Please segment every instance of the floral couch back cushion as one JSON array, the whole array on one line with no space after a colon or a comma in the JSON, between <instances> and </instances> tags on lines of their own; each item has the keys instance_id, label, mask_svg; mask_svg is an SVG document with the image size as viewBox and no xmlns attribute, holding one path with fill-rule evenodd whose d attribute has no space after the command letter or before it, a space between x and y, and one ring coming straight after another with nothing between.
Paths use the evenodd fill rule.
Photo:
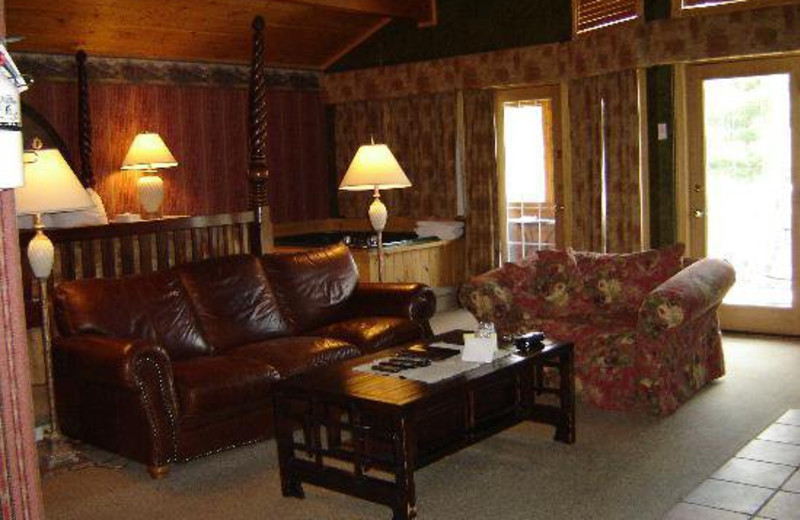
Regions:
<instances>
[{"instance_id":1,"label":"floral couch back cushion","mask_svg":"<svg viewBox=\"0 0 800 520\"><path fill-rule=\"evenodd\" d=\"M646 295L662 283L677 273L682 267L682 257L685 247L682 243L658 249L626 254L608 254L585 252L578 252L574 254L583 283L581 296L587 305L594 306L598 311L609 314L625 314L636 313Z\"/></svg>"},{"instance_id":2,"label":"floral couch back cushion","mask_svg":"<svg viewBox=\"0 0 800 520\"><path fill-rule=\"evenodd\" d=\"M571 250L543 250L537 252L536 261L512 269L512 272L528 273L524 283L517 284L514 291L515 302L531 315L541 318L560 318L579 315L586 311L580 297L582 286L582 282L576 259Z\"/></svg>"}]
</instances>

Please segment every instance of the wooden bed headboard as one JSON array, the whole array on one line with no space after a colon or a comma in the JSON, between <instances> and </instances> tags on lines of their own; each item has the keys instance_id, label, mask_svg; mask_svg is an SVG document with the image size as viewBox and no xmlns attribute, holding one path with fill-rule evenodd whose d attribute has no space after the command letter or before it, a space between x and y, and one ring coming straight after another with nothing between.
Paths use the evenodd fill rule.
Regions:
<instances>
[{"instance_id":1,"label":"wooden bed headboard","mask_svg":"<svg viewBox=\"0 0 800 520\"><path fill-rule=\"evenodd\" d=\"M44 230L54 245L56 253L51 285L62 281L89 278L116 277L165 270L177 265L233 254L261 254L273 250L273 232L267 199L268 178L266 137L267 133L266 104L267 80L264 59L264 20L259 16L253 22L253 52L251 68L249 108L249 163L248 180L251 211L205 216L193 216L95 226ZM78 72L79 142L81 165L79 177L84 187L94 186L92 163L92 134L86 54L80 50L76 55ZM40 289L27 261L23 257L22 266L26 313L29 327L41 325ZM20 248L26 248L34 234L34 230L21 230Z\"/></svg>"}]
</instances>

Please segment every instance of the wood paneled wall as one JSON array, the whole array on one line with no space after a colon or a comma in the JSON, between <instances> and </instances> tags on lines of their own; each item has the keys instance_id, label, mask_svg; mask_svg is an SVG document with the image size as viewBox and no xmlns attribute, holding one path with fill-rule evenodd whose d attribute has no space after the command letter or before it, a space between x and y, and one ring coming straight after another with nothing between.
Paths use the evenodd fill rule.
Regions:
<instances>
[{"instance_id":1,"label":"wood paneled wall","mask_svg":"<svg viewBox=\"0 0 800 520\"><path fill-rule=\"evenodd\" d=\"M164 214L206 215L247 210L247 90L240 88L98 82L90 85L90 93L93 127L94 169L99 193L110 217L123 212L137 212L136 172L122 172L119 168L134 136L143 131L159 132L181 165L163 172L166 193ZM328 217L330 198L325 159L324 110L318 91L273 89L269 93L269 128L268 133L270 178L269 193L272 218L276 223ZM39 81L23 96L23 100L48 119L65 141L74 159L79 158L77 136L77 87L75 83Z\"/></svg>"}]
</instances>

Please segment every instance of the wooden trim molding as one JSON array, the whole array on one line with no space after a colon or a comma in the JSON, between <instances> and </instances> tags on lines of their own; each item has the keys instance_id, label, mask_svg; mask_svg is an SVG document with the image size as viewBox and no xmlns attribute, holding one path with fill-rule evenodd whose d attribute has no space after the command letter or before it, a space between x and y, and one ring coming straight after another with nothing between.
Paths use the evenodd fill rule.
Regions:
<instances>
[{"instance_id":1,"label":"wooden trim molding","mask_svg":"<svg viewBox=\"0 0 800 520\"><path fill-rule=\"evenodd\" d=\"M420 24L426 24L435 23L435 16L436 0L404 0L400 1L394 0L277 0L282 2L302 4L329 9L359 14L393 18L406 18L416 20Z\"/></svg>"},{"instance_id":2,"label":"wooden trim molding","mask_svg":"<svg viewBox=\"0 0 800 520\"><path fill-rule=\"evenodd\" d=\"M85 73L91 78L91 82L183 85L217 87L248 88L250 76L250 65L237 65L97 57L93 56L86 63ZM70 82L77 81L77 70L73 56L18 52L12 54L20 69L38 81ZM268 88L283 88L295 90L319 90L321 73L309 70L272 68L264 67L264 82Z\"/></svg>"},{"instance_id":3,"label":"wooden trim molding","mask_svg":"<svg viewBox=\"0 0 800 520\"><path fill-rule=\"evenodd\" d=\"M749 10L773 6L785 5L798 2L795 0L707 0L710 5L704 6L688 7L684 7L684 0L672 0L672 17L699 16L703 16L712 13L726 13L745 10Z\"/></svg>"}]
</instances>

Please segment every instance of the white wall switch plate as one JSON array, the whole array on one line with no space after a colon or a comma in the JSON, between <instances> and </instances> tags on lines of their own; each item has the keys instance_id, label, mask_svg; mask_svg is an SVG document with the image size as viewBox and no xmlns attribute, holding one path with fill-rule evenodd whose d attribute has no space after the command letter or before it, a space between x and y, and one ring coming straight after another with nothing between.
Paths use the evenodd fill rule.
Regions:
<instances>
[{"instance_id":1,"label":"white wall switch plate","mask_svg":"<svg viewBox=\"0 0 800 520\"><path fill-rule=\"evenodd\" d=\"M668 127L666 123L659 123L657 126L658 139L659 141L663 141L668 139Z\"/></svg>"}]
</instances>

